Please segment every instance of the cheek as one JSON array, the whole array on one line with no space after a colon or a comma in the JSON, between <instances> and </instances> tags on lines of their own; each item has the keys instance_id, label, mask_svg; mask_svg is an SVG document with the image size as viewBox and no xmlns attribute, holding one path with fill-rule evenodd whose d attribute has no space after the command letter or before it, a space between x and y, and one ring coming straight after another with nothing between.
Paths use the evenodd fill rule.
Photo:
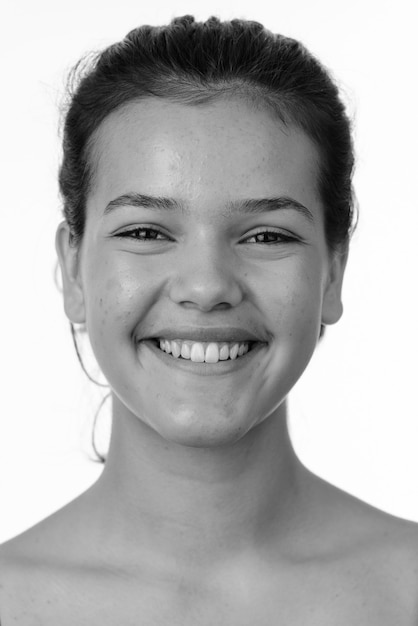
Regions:
<instances>
[{"instance_id":1,"label":"cheek","mask_svg":"<svg viewBox=\"0 0 418 626\"><path fill-rule=\"evenodd\" d=\"M279 330L282 337L287 337L302 343L306 342L311 343L310 339L319 333L322 305L322 279L319 266L313 263L296 265L293 270L285 272L277 279L279 286L276 293L276 297L272 300L271 311L276 321L276 326Z\"/></svg>"},{"instance_id":2,"label":"cheek","mask_svg":"<svg viewBox=\"0 0 418 626\"><path fill-rule=\"evenodd\" d=\"M123 269L111 268L105 264L102 271L90 276L86 291L89 295L86 307L87 327L91 342L100 348L99 344L107 345L115 341L120 342L125 337L129 337L132 332L134 322L140 317L145 298L143 286L140 281L132 279L132 274Z\"/></svg>"}]
</instances>

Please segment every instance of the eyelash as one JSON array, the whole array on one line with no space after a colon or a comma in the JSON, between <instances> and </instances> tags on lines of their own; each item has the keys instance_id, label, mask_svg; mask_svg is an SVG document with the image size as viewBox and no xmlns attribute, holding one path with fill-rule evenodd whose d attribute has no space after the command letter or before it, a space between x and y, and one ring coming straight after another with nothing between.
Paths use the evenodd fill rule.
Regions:
<instances>
[{"instance_id":1,"label":"eyelash","mask_svg":"<svg viewBox=\"0 0 418 626\"><path fill-rule=\"evenodd\" d=\"M281 240L270 242L257 242L266 245L277 245L281 243L295 242L299 240L295 237L291 236L275 230L264 229L252 234L251 236L247 237L247 239L255 237L259 235L277 235ZM145 232L150 233L155 233L158 235L163 235L163 233L157 229L144 227L138 228L140 227L129 230L120 232L115 235L116 237L125 238L130 238L145 242L146 241L161 241L161 239L148 239L142 238L135 236L131 236L135 233Z\"/></svg>"}]
</instances>

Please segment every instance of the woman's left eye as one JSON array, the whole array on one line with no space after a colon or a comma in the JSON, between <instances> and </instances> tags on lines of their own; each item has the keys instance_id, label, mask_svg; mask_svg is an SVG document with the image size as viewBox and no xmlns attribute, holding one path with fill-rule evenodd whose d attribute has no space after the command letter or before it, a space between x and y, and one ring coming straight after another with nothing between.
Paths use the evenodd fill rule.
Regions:
<instances>
[{"instance_id":1,"label":"woman's left eye","mask_svg":"<svg viewBox=\"0 0 418 626\"><path fill-rule=\"evenodd\" d=\"M256 239L255 243L271 244L275 244L291 242L296 242L297 238L279 231L266 230L262 230L247 237L244 243L248 243L250 239Z\"/></svg>"},{"instance_id":2,"label":"woman's left eye","mask_svg":"<svg viewBox=\"0 0 418 626\"><path fill-rule=\"evenodd\" d=\"M138 227L132 229L120 232L115 235L117 237L126 238L130 238L135 239L141 241L153 241L157 240L158 236L162 236L164 239L168 239L162 232L156 229L144 227ZM144 236L146 232L148 236Z\"/></svg>"}]
</instances>

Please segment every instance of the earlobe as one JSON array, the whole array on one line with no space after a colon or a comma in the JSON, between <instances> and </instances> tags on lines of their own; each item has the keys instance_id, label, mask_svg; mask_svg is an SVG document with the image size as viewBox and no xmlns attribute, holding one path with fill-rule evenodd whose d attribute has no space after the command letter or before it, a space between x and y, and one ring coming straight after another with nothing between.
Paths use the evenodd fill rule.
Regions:
<instances>
[{"instance_id":1,"label":"earlobe","mask_svg":"<svg viewBox=\"0 0 418 626\"><path fill-rule=\"evenodd\" d=\"M74 323L85 323L85 311L84 296L79 268L79 247L71 244L70 237L70 230L66 221L62 221L59 225L56 232L55 245L61 270L64 302L64 310L69 320Z\"/></svg>"},{"instance_id":2,"label":"earlobe","mask_svg":"<svg viewBox=\"0 0 418 626\"><path fill-rule=\"evenodd\" d=\"M332 254L328 276L323 299L322 318L322 324L327 325L335 324L341 317L343 312L342 293L343 278L348 256L348 250L342 251L337 251Z\"/></svg>"}]
</instances>

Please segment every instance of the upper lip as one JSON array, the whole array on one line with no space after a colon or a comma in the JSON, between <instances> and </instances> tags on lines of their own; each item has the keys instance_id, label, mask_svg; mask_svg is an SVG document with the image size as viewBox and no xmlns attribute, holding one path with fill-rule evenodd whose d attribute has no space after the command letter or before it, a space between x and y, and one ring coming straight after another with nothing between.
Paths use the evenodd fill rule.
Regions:
<instances>
[{"instance_id":1,"label":"upper lip","mask_svg":"<svg viewBox=\"0 0 418 626\"><path fill-rule=\"evenodd\" d=\"M202 342L266 342L247 329L232 327L228 327L224 326L220 327L187 327L182 327L161 329L150 338L154 338L172 340L178 339Z\"/></svg>"}]
</instances>

